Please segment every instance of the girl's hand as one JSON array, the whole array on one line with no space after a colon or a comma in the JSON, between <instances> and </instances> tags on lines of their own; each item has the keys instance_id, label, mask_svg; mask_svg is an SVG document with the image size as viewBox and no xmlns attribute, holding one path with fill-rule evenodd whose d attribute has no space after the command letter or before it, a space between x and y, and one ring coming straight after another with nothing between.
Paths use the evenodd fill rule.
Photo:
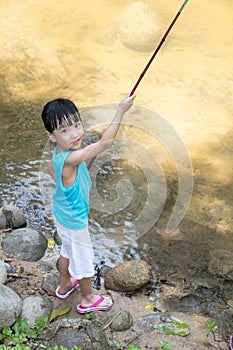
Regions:
<instances>
[{"instance_id":1,"label":"girl's hand","mask_svg":"<svg viewBox=\"0 0 233 350\"><path fill-rule=\"evenodd\" d=\"M120 102L118 108L122 113L124 113L129 110L129 108L133 105L135 97L137 96L134 94L131 96L130 97L128 93Z\"/></svg>"}]
</instances>

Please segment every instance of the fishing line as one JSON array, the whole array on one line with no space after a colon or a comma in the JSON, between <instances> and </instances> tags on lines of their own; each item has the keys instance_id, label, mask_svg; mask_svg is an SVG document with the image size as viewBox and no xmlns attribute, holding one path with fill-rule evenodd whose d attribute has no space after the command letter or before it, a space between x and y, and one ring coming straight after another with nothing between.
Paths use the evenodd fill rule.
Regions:
<instances>
[{"instance_id":1,"label":"fishing line","mask_svg":"<svg viewBox=\"0 0 233 350\"><path fill-rule=\"evenodd\" d=\"M132 96L137 88L139 84L144 76L149 67L153 61L156 55L160 49L167 37L170 31L174 25L188 1L189 0L185 0L180 8L178 12L173 20L165 33L162 38L160 42L150 59L143 71L139 77L130 94L130 96Z\"/></svg>"}]
</instances>

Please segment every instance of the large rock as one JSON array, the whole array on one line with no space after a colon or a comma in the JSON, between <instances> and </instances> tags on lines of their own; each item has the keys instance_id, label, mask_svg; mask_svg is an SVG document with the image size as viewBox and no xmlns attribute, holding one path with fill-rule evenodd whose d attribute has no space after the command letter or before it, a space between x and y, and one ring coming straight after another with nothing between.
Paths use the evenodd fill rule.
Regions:
<instances>
[{"instance_id":1,"label":"large rock","mask_svg":"<svg viewBox=\"0 0 233 350\"><path fill-rule=\"evenodd\" d=\"M54 293L60 282L59 277L56 275L51 273L47 273L43 278L41 286L41 288L45 290L50 291L51 294Z\"/></svg>"},{"instance_id":2,"label":"large rock","mask_svg":"<svg viewBox=\"0 0 233 350\"><path fill-rule=\"evenodd\" d=\"M28 228L21 228L23 229L18 229L11 232L2 240L2 247L5 252L11 254L15 255L18 259L26 261L36 261L42 258L47 248L47 239L44 235L40 233L35 230Z\"/></svg>"},{"instance_id":3,"label":"large rock","mask_svg":"<svg viewBox=\"0 0 233 350\"><path fill-rule=\"evenodd\" d=\"M49 318L50 315L53 309L53 304L51 300L49 298L40 296L30 296L28 297L27 297L23 300L21 316L20 316L22 319L25 318L27 319L29 324L32 326L36 323L37 319L41 317L45 317Z\"/></svg>"},{"instance_id":4,"label":"large rock","mask_svg":"<svg viewBox=\"0 0 233 350\"><path fill-rule=\"evenodd\" d=\"M146 261L140 260L131 260L133 261L128 261L120 264L112 269L106 274L105 279L105 288L117 291L127 292L128 291L133 291L141 287L146 284L149 280L151 276L150 267Z\"/></svg>"},{"instance_id":5,"label":"large rock","mask_svg":"<svg viewBox=\"0 0 233 350\"><path fill-rule=\"evenodd\" d=\"M56 345L60 346L64 346L70 349L75 345L79 347L84 350L105 350L109 349L108 343L106 337L104 333L96 322L88 322L87 320L77 317L75 318L61 318L50 324L43 334L43 344L51 346Z\"/></svg>"},{"instance_id":6,"label":"large rock","mask_svg":"<svg viewBox=\"0 0 233 350\"><path fill-rule=\"evenodd\" d=\"M24 215L22 211L17 207L13 205L5 205L7 206L3 206L0 210L0 229L11 228L18 228L26 226L26 220Z\"/></svg>"},{"instance_id":7,"label":"large rock","mask_svg":"<svg viewBox=\"0 0 233 350\"><path fill-rule=\"evenodd\" d=\"M120 39L125 46L131 49L141 51L148 51L154 49L157 43L159 35L161 35L160 26L161 28L161 20L154 7L144 3L143 1L135 1L128 5L121 15L119 19L119 31Z\"/></svg>"},{"instance_id":8,"label":"large rock","mask_svg":"<svg viewBox=\"0 0 233 350\"><path fill-rule=\"evenodd\" d=\"M16 293L11 289L4 285L0 284L0 329L3 329L5 325L6 326L12 326L21 313L22 305L22 301L18 294Z\"/></svg>"}]
</instances>

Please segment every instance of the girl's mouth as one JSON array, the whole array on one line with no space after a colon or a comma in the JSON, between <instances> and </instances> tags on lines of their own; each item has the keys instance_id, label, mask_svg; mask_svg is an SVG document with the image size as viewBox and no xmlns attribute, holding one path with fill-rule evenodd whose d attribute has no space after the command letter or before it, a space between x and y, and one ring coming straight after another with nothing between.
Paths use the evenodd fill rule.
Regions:
<instances>
[{"instance_id":1,"label":"girl's mouth","mask_svg":"<svg viewBox=\"0 0 233 350\"><path fill-rule=\"evenodd\" d=\"M79 144L80 140L80 138L76 140L72 143L75 145Z\"/></svg>"}]
</instances>

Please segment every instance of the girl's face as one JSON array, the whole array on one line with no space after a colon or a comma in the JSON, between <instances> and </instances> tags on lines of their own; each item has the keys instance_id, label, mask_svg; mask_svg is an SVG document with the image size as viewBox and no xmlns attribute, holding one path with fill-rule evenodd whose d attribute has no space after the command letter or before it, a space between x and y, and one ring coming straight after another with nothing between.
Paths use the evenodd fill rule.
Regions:
<instances>
[{"instance_id":1,"label":"girl's face","mask_svg":"<svg viewBox=\"0 0 233 350\"><path fill-rule=\"evenodd\" d=\"M48 135L51 141L57 143L57 151L58 153L63 151L72 150L78 150L81 146L84 139L85 135L84 129L81 120L79 120L68 126L61 126L63 125L58 126L58 128L54 130L52 134L48 133Z\"/></svg>"}]
</instances>

